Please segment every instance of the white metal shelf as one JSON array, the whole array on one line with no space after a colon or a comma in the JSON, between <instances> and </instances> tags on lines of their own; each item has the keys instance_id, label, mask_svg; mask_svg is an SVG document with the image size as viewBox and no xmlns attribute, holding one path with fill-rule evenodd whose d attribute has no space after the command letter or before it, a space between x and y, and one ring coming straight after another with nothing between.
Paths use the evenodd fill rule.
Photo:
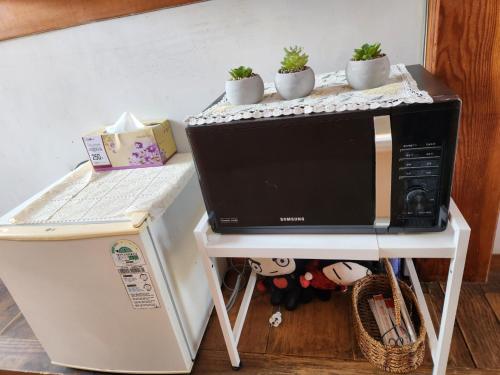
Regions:
<instances>
[{"instance_id":1,"label":"white metal shelf","mask_svg":"<svg viewBox=\"0 0 500 375\"><path fill-rule=\"evenodd\" d=\"M447 229L442 232L408 234L367 234L363 235L341 234L287 234L247 235L231 234L221 235L213 232L208 223L208 218L206 214L201 219L194 231L198 247L202 254L208 281L232 366L236 369L241 365L237 346L248 309L255 284L255 273L250 277L236 321L234 329L232 329L223 299L214 265L211 258L226 257L259 258L274 257L281 258L375 260L382 258L405 258L416 295L422 310L434 364L433 375L445 375L456 312L470 232L470 228L453 201L450 201L450 219ZM439 335L436 335L413 262L412 258L451 258Z\"/></svg>"},{"instance_id":2,"label":"white metal shelf","mask_svg":"<svg viewBox=\"0 0 500 375\"><path fill-rule=\"evenodd\" d=\"M353 259L360 260L364 259L379 260L376 235L330 235L326 234L318 235L297 234L283 235L233 235L227 234L221 235L213 232L208 227L203 238L204 246L209 256L214 257L273 257L296 258L342 259Z\"/></svg>"}]
</instances>

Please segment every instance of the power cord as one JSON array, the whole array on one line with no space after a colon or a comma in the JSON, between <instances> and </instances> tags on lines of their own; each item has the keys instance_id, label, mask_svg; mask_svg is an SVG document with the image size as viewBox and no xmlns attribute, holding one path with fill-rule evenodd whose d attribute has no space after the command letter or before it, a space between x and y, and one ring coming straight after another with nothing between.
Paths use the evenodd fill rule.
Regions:
<instances>
[{"instance_id":1,"label":"power cord","mask_svg":"<svg viewBox=\"0 0 500 375\"><path fill-rule=\"evenodd\" d=\"M246 258L241 269L237 267L234 263L232 257L229 260L229 267L223 279L223 286L232 292L226 304L226 310L229 312L235 304L237 296L240 291L244 289L244 284L245 286L244 280L245 274L247 267L247 263ZM230 287L225 281L226 277L230 271L235 271L238 275L234 287Z\"/></svg>"},{"instance_id":2,"label":"power cord","mask_svg":"<svg viewBox=\"0 0 500 375\"><path fill-rule=\"evenodd\" d=\"M75 170L82 165L88 162L90 160L84 160L80 162L72 169Z\"/></svg>"}]
</instances>

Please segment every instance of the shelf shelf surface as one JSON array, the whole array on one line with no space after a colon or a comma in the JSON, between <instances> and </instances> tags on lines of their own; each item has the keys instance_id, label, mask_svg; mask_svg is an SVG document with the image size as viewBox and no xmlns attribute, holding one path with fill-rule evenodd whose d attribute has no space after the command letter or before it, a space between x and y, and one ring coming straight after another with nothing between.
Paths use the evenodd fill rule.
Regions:
<instances>
[{"instance_id":1,"label":"shelf shelf surface","mask_svg":"<svg viewBox=\"0 0 500 375\"><path fill-rule=\"evenodd\" d=\"M305 258L332 259L375 260L379 259L377 240L375 234L361 235L337 235L333 236L328 234L312 235L297 234L275 235L266 234L262 235L220 235L211 231L207 236L206 248L209 256L252 257Z\"/></svg>"}]
</instances>

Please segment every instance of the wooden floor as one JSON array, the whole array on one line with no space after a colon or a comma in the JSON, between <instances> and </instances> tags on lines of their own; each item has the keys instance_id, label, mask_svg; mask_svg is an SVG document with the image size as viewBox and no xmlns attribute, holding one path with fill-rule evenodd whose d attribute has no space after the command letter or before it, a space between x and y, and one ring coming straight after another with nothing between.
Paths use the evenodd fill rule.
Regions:
<instances>
[{"instance_id":1,"label":"wooden floor","mask_svg":"<svg viewBox=\"0 0 500 375\"><path fill-rule=\"evenodd\" d=\"M267 297L256 293L249 310L239 347L244 367L238 372L244 374L350 374L382 374L365 361L357 347L353 333L349 294L335 295L330 302L316 301L310 304L301 306L294 312L283 311L283 324L277 328L271 328L267 320L274 311ZM494 256L489 282L485 284L463 284L450 356L448 374L500 374L500 256ZM42 373L91 374L86 372L51 365L49 360L30 328L4 286L0 282L0 374L21 373ZM193 369L193 374L233 374L216 317L212 316ZM431 314L437 327L443 299L444 284L430 283L423 286ZM424 364L415 374L431 374L432 364L428 352ZM237 306L230 312L233 322L237 311Z\"/></svg>"}]
</instances>

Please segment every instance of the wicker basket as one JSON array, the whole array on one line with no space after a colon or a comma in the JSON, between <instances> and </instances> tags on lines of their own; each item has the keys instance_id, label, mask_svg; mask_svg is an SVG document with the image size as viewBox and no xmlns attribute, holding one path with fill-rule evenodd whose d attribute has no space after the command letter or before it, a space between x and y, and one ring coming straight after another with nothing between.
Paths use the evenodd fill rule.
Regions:
<instances>
[{"instance_id":1,"label":"wicker basket","mask_svg":"<svg viewBox=\"0 0 500 375\"><path fill-rule=\"evenodd\" d=\"M423 362L425 350L425 339L426 333L421 312L415 295L406 283L399 281L399 286L404 297L407 308L417 333L417 340L411 344L400 346L387 346L383 344L377 324L368 303L368 299L377 294L382 294L386 297L394 297L396 323L400 323L400 302L394 291L396 281L390 272L386 275L371 275L360 280L354 285L352 297L355 331L361 351L370 363L383 370L394 373L408 373L418 368ZM384 259L386 268L391 266L388 260Z\"/></svg>"}]
</instances>

